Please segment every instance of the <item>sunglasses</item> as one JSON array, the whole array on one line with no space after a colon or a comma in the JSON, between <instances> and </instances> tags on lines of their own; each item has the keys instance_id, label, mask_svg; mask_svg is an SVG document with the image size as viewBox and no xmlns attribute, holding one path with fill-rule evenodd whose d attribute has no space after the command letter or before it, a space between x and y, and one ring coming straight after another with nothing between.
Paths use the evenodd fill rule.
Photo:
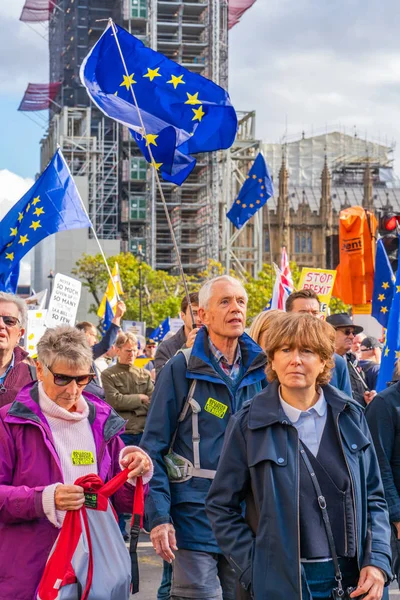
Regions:
<instances>
[{"instance_id":1,"label":"sunglasses","mask_svg":"<svg viewBox=\"0 0 400 600\"><path fill-rule=\"evenodd\" d=\"M340 331L341 331L347 336L351 335L356 335L355 332L355 330L350 328L335 328Z\"/></svg>"},{"instance_id":2,"label":"sunglasses","mask_svg":"<svg viewBox=\"0 0 400 600\"><path fill-rule=\"evenodd\" d=\"M20 323L19 319L16 317L5 315L0 315L0 317L3 321L6 327L13 327Z\"/></svg>"},{"instance_id":3,"label":"sunglasses","mask_svg":"<svg viewBox=\"0 0 400 600\"><path fill-rule=\"evenodd\" d=\"M64 387L70 384L74 380L79 387L84 387L90 383L95 377L95 373L91 373L83 375L77 376L71 376L62 374L54 373L49 366L45 365L52 375L54 380L54 384L61 387Z\"/></svg>"}]
</instances>

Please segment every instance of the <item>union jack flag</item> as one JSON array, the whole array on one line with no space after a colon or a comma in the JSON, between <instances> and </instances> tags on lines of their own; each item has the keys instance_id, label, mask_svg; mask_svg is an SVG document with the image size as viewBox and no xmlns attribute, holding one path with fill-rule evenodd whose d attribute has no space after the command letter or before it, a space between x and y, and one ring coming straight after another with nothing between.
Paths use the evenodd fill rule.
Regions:
<instances>
[{"instance_id":1,"label":"union jack flag","mask_svg":"<svg viewBox=\"0 0 400 600\"><path fill-rule=\"evenodd\" d=\"M285 310L286 299L293 292L294 288L293 281L290 269L286 248L282 247L281 269L274 263L276 275L271 304L271 309Z\"/></svg>"}]
</instances>

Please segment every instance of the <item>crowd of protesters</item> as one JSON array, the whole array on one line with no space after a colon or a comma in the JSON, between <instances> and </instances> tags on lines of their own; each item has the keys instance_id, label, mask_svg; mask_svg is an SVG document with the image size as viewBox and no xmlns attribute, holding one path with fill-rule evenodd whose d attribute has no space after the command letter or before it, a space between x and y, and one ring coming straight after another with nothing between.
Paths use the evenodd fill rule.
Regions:
<instances>
[{"instance_id":1,"label":"crowd of protesters","mask_svg":"<svg viewBox=\"0 0 400 600\"><path fill-rule=\"evenodd\" d=\"M80 509L84 502L83 489L73 483L79 476L95 472L106 482L123 468L130 468L130 480L112 498L122 534L127 541L126 520L131 510L135 479L139 474L148 485L144 521L155 551L165 562L157 600L232 600L251 597L257 600L326 600L334 598L388 599L387 587L400 570L397 541L400 537L400 381L376 395L382 345L343 312L321 320L319 296L309 290L294 291L287 300L286 311L270 310L257 315L246 334L247 295L242 283L227 274L205 282L199 292L181 300L182 329L158 345L152 339L143 343L133 334L119 329L126 305L119 301L112 324L99 342L96 329L89 321L47 330L40 341L35 363L21 347L26 319L26 302L15 296L0 292L0 551L10 562L0 568L0 599L33 600L49 554L67 511ZM93 459L77 466L69 458L78 449ZM144 368L135 366L136 358L143 358Z\"/></svg>"}]
</instances>

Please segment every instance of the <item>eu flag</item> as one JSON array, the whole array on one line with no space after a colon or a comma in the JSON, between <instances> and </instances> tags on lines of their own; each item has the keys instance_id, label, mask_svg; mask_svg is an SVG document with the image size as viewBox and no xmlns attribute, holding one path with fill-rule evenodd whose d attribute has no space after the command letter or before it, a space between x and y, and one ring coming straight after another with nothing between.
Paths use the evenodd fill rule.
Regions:
<instances>
[{"instance_id":1,"label":"eu flag","mask_svg":"<svg viewBox=\"0 0 400 600\"><path fill-rule=\"evenodd\" d=\"M396 364L400 356L400 269L398 269L393 291L393 298L389 313L386 340L382 355L381 363L376 388L378 392L386 388L388 382L393 380L393 375Z\"/></svg>"},{"instance_id":2,"label":"eu flag","mask_svg":"<svg viewBox=\"0 0 400 600\"><path fill-rule=\"evenodd\" d=\"M5 290L17 268L21 260L29 250L46 237L59 231L92 226L84 210L76 187L67 165L60 151L58 149L46 169L26 194L13 206L0 223L0 289ZM16 290L16 281L13 284Z\"/></svg>"},{"instance_id":3,"label":"eu flag","mask_svg":"<svg viewBox=\"0 0 400 600\"><path fill-rule=\"evenodd\" d=\"M395 278L385 249L382 241L380 238L377 243L376 250L374 281L372 304L372 314L383 327L387 328L393 296Z\"/></svg>"},{"instance_id":4,"label":"eu flag","mask_svg":"<svg viewBox=\"0 0 400 600\"><path fill-rule=\"evenodd\" d=\"M114 313L112 308L107 298L106 300L105 309L104 318L103 316L102 331L103 335L105 335L111 324L114 317Z\"/></svg>"},{"instance_id":5,"label":"eu flag","mask_svg":"<svg viewBox=\"0 0 400 600\"><path fill-rule=\"evenodd\" d=\"M150 335L149 337L154 340L157 341L162 341L165 336L170 330L170 324L169 317L167 317Z\"/></svg>"},{"instance_id":6,"label":"eu flag","mask_svg":"<svg viewBox=\"0 0 400 600\"><path fill-rule=\"evenodd\" d=\"M154 156L154 167L159 170L164 179L180 185L197 163L191 154L229 148L234 141L237 129L237 117L227 92L211 81L186 69L159 53L147 47L139 40L113 23L105 31L82 63L80 77L91 99L105 114L133 130L133 134L146 159L150 162L149 146ZM138 112L134 104L130 87L132 85L145 128L143 132ZM114 29L128 70L126 74L115 38Z\"/></svg>"},{"instance_id":7,"label":"eu flag","mask_svg":"<svg viewBox=\"0 0 400 600\"><path fill-rule=\"evenodd\" d=\"M274 192L273 184L264 158L260 152L255 160L243 185L233 205L226 215L238 230L273 196Z\"/></svg>"}]
</instances>

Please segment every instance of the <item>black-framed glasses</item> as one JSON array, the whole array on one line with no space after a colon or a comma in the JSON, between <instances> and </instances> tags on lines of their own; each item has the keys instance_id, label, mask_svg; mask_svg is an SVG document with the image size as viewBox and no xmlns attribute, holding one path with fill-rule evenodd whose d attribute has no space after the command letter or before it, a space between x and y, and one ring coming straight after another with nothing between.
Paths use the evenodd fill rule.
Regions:
<instances>
[{"instance_id":1,"label":"black-framed glasses","mask_svg":"<svg viewBox=\"0 0 400 600\"><path fill-rule=\"evenodd\" d=\"M70 384L74 380L79 387L84 387L90 383L95 377L95 373L93 372L88 374L77 376L72 376L53 372L49 366L45 365L50 372L53 376L54 382L56 386L64 387Z\"/></svg>"},{"instance_id":2,"label":"black-framed glasses","mask_svg":"<svg viewBox=\"0 0 400 600\"><path fill-rule=\"evenodd\" d=\"M13 327L20 323L20 320L16 317L8 315L0 315L0 317L3 321L6 327Z\"/></svg>"},{"instance_id":3,"label":"black-framed glasses","mask_svg":"<svg viewBox=\"0 0 400 600\"><path fill-rule=\"evenodd\" d=\"M355 330L351 328L335 328L340 331L341 331L347 336L351 335L356 335L355 332Z\"/></svg>"}]
</instances>

